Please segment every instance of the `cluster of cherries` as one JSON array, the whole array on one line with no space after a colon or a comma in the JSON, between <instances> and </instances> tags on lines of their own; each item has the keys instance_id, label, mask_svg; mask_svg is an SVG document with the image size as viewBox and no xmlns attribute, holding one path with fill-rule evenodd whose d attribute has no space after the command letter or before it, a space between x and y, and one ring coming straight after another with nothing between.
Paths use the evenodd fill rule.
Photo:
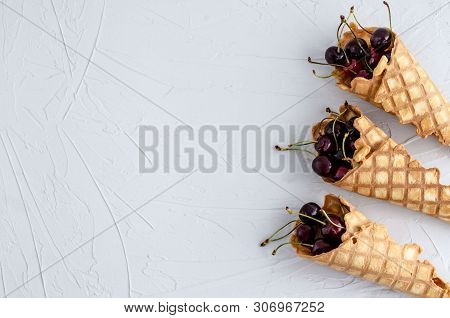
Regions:
<instances>
[{"instance_id":1,"label":"cluster of cherries","mask_svg":"<svg viewBox=\"0 0 450 318\"><path fill-rule=\"evenodd\" d=\"M288 208L285 209L290 213L299 215L299 220L295 220L288 223L278 230L270 237L260 244L264 246L271 242L285 238L295 231L296 238L296 242L290 242L279 245L271 254L275 255L279 248L287 244L301 245L310 248L311 255L317 255L328 252L339 246L342 242L341 236L346 232L345 224L339 215L329 214L323 210L320 206L313 202L304 204L298 213L295 212ZM296 225L288 234L281 237L275 238L275 236L287 226L295 221Z\"/></svg>"},{"instance_id":2,"label":"cluster of cherries","mask_svg":"<svg viewBox=\"0 0 450 318\"><path fill-rule=\"evenodd\" d=\"M342 179L352 167L351 161L356 149L355 144L356 140L360 138L360 133L354 126L354 122L357 116L353 117L346 122L340 119L340 115L338 113L335 118L327 123L324 129L324 133L318 137L314 145L314 147L318 154L312 162L312 168L315 173L322 177L326 177L338 181Z\"/></svg>"},{"instance_id":3,"label":"cluster of cherries","mask_svg":"<svg viewBox=\"0 0 450 318\"><path fill-rule=\"evenodd\" d=\"M352 159L356 149L355 143L360 137L360 132L354 127L354 123L358 116L355 116L346 121L342 117L343 113L336 113L327 108L327 112L332 113L335 117L329 120L325 126L322 134L318 137L316 141L301 141L291 144L286 147L275 146L275 149L280 151L293 150L304 150L302 147L313 144L317 154L312 162L312 169L319 176L332 179L334 181L338 181L342 179L352 167Z\"/></svg>"},{"instance_id":4,"label":"cluster of cherries","mask_svg":"<svg viewBox=\"0 0 450 318\"><path fill-rule=\"evenodd\" d=\"M351 79L359 76L370 80L373 76L373 71L378 64L382 56L385 55L389 62L391 55L391 45L393 38L391 23L391 15L389 6L386 1L382 2L387 6L389 13L390 28L378 28L372 33L360 25L355 15L352 7L350 10L350 16L353 16L360 27L366 32L370 34L370 47L364 39L357 37L347 22L347 19L341 15L341 23L338 28L338 46L332 46L327 49L325 53L325 59L327 63L313 62L310 57L308 60L311 64L328 65L341 69L345 77ZM352 33L354 38L347 43L344 48L340 48L340 31L344 26L348 27ZM318 76L321 77L331 77L330 76ZM313 71L316 76L318 75Z\"/></svg>"}]
</instances>

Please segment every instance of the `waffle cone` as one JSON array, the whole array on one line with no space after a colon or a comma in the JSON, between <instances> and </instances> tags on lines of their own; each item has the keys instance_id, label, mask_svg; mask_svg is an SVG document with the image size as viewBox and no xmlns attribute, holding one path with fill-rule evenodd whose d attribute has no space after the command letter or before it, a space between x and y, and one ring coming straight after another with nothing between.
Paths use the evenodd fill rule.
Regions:
<instances>
[{"instance_id":1,"label":"waffle cone","mask_svg":"<svg viewBox=\"0 0 450 318\"><path fill-rule=\"evenodd\" d=\"M366 218L363 214L354 209L350 204L340 197L327 194L323 208L327 212L343 216L347 230L342 237L342 243L332 251L315 256L311 255L309 248L299 245L292 244L299 256L307 258L321 264L329 266L337 270L375 282L393 289L421 297L427 297L446 298L450 297L450 286L436 274L434 266L428 260L422 261L418 259L422 250L420 246L414 243L401 245L395 242L390 236L384 225L375 223ZM296 235L292 235L290 243L297 243Z\"/></svg>"},{"instance_id":2,"label":"waffle cone","mask_svg":"<svg viewBox=\"0 0 450 318\"><path fill-rule=\"evenodd\" d=\"M360 116L354 123L354 127L360 131L361 137L355 143L356 149L353 159L353 168L340 180L335 183L332 179L324 178L324 181L359 194L389 201L396 204L437 217L450 223L450 186L440 184L440 172L437 168L426 169L417 161L412 158L404 146L398 144L378 127L355 106L343 105L340 109L343 114L343 119L347 120L355 115ZM315 141L322 132L330 118L315 125L312 133Z\"/></svg>"},{"instance_id":3,"label":"waffle cone","mask_svg":"<svg viewBox=\"0 0 450 318\"><path fill-rule=\"evenodd\" d=\"M417 62L414 57L405 46L398 36L394 34L394 41L392 49L390 63L384 55L373 72L373 78L369 80L361 77L355 78L349 82L340 70L335 70L334 74L337 80L337 86L344 90L355 94L387 112L394 114L402 124L412 123L416 128L417 134L423 137L433 134L445 145L450 145L450 104L442 94L425 71ZM370 43L369 34L352 23L351 27L355 34ZM341 40L343 46L354 37L351 32L345 32ZM366 28L371 32L377 28Z\"/></svg>"}]
</instances>

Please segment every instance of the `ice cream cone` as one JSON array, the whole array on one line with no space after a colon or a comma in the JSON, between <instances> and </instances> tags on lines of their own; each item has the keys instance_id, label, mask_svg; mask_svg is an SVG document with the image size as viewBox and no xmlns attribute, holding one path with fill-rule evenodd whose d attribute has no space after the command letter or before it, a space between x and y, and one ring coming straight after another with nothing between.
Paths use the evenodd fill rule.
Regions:
<instances>
[{"instance_id":1,"label":"ice cream cone","mask_svg":"<svg viewBox=\"0 0 450 318\"><path fill-rule=\"evenodd\" d=\"M343 216L346 224L346 231L342 237L342 243L336 248L331 251L316 256L312 256L309 248L297 244L296 234L291 236L291 241L298 255L343 272L369 280L386 286L390 288L421 297L441 297L446 298L450 297L450 286L436 274L434 266L428 260L422 261L418 259L422 249L416 244L407 244L401 245L395 242L389 235L385 226L368 220L364 215L353 208L350 204L340 197L332 195L326 195L323 209L327 212Z\"/></svg>"},{"instance_id":2,"label":"ice cream cone","mask_svg":"<svg viewBox=\"0 0 450 318\"><path fill-rule=\"evenodd\" d=\"M394 38L390 62L384 55L374 70L372 79L357 77L350 81L343 74L342 70L336 69L333 73L337 80L336 85L342 89L355 94L384 110L397 116L398 120L403 124L412 123L416 128L417 134L423 137L433 134L437 136L440 142L446 145L450 145L450 104L435 85L423 68L417 62L398 36L394 34ZM370 43L370 35L352 22L350 25L355 34ZM345 32L341 39L342 48L353 37L352 32ZM370 33L377 28L367 28Z\"/></svg>"},{"instance_id":3,"label":"ice cream cone","mask_svg":"<svg viewBox=\"0 0 450 318\"><path fill-rule=\"evenodd\" d=\"M335 181L324 177L324 181L359 194L389 201L439 218L450 223L450 186L440 184L440 172L437 168L426 169L417 161L412 158L404 146L398 144L369 119L361 113L356 106L344 105L340 108L344 121L356 115L360 117L354 121L354 127L360 131L361 137L355 142L356 150L352 160L353 168L341 180ZM314 141L322 133L325 126L331 118L315 125L312 130Z\"/></svg>"}]
</instances>

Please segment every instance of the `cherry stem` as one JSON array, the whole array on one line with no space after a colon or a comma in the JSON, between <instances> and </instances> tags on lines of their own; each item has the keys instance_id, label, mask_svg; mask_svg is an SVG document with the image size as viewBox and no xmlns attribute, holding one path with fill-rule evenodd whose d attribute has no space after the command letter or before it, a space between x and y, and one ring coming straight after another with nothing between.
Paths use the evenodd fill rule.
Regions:
<instances>
[{"instance_id":1,"label":"cherry stem","mask_svg":"<svg viewBox=\"0 0 450 318\"><path fill-rule=\"evenodd\" d=\"M316 71L314 70L312 70L312 72L316 77L321 78L329 78L333 76L333 74L330 74L326 76L324 76L316 74Z\"/></svg>"},{"instance_id":2,"label":"cherry stem","mask_svg":"<svg viewBox=\"0 0 450 318\"><path fill-rule=\"evenodd\" d=\"M273 250L272 255L275 256L278 250L282 247L286 245L297 245L306 246L312 248L313 246L312 244L308 244L299 242L287 242L285 243L284 243L280 245L275 249Z\"/></svg>"},{"instance_id":3,"label":"cherry stem","mask_svg":"<svg viewBox=\"0 0 450 318\"><path fill-rule=\"evenodd\" d=\"M338 48L341 48L340 33L339 34L340 28L341 28L343 24L342 21L341 22L338 27L337 30L336 34L338 43Z\"/></svg>"},{"instance_id":4,"label":"cherry stem","mask_svg":"<svg viewBox=\"0 0 450 318\"><path fill-rule=\"evenodd\" d=\"M345 121L337 119L341 116L342 116L345 111L342 113L338 113L334 111L332 111L328 108L325 110L332 115L336 116L332 119L335 120L338 122L345 123ZM323 121L329 119L331 118L324 118Z\"/></svg>"},{"instance_id":5,"label":"cherry stem","mask_svg":"<svg viewBox=\"0 0 450 318\"><path fill-rule=\"evenodd\" d=\"M324 63L313 61L312 61L311 57L308 57L308 62L312 64L322 65L327 66L332 66L340 68L345 68L345 66L337 64L332 64ZM347 69L347 70L356 75L357 73L354 71L350 69ZM319 75L316 75L314 69L313 71L313 75L314 73L317 77Z\"/></svg>"},{"instance_id":6,"label":"cherry stem","mask_svg":"<svg viewBox=\"0 0 450 318\"><path fill-rule=\"evenodd\" d=\"M337 117L333 120L332 129L333 136L337 147L339 147L336 134L335 133L335 125L336 121L339 116Z\"/></svg>"},{"instance_id":7,"label":"cherry stem","mask_svg":"<svg viewBox=\"0 0 450 318\"><path fill-rule=\"evenodd\" d=\"M275 149L279 151L302 151L310 154L315 157L318 155L309 150L299 147L298 148L294 146L290 147L281 147L277 145L276 147L275 145Z\"/></svg>"},{"instance_id":8,"label":"cherry stem","mask_svg":"<svg viewBox=\"0 0 450 318\"><path fill-rule=\"evenodd\" d=\"M367 56L364 56L364 61L367 67L372 74L373 72L373 70L370 66L367 61Z\"/></svg>"},{"instance_id":9,"label":"cherry stem","mask_svg":"<svg viewBox=\"0 0 450 318\"><path fill-rule=\"evenodd\" d=\"M326 223L317 219L302 213L293 211L293 210L288 207L286 207L286 211L290 214L298 215L304 217L308 218L317 222L323 225L326 225Z\"/></svg>"},{"instance_id":10,"label":"cherry stem","mask_svg":"<svg viewBox=\"0 0 450 318\"><path fill-rule=\"evenodd\" d=\"M279 151L298 150L304 150L296 147L300 147L316 143L316 141L301 141L293 144L290 144L286 147L282 147L278 145L275 145L274 148Z\"/></svg>"},{"instance_id":11,"label":"cherry stem","mask_svg":"<svg viewBox=\"0 0 450 318\"><path fill-rule=\"evenodd\" d=\"M336 145L337 148L339 148L339 146L336 134L335 133L335 125L339 118L344 114L346 110L344 110L344 111L338 114L333 120L332 129L333 135Z\"/></svg>"},{"instance_id":12,"label":"cherry stem","mask_svg":"<svg viewBox=\"0 0 450 318\"><path fill-rule=\"evenodd\" d=\"M302 146L316 143L316 141L302 141L295 143L288 146Z\"/></svg>"},{"instance_id":13,"label":"cherry stem","mask_svg":"<svg viewBox=\"0 0 450 318\"><path fill-rule=\"evenodd\" d=\"M344 25L341 30L339 38L340 36L341 38L344 32L345 26L346 25ZM351 15L349 14L347 18L347 20L350 19ZM341 20L341 24L344 24L342 22Z\"/></svg>"},{"instance_id":14,"label":"cherry stem","mask_svg":"<svg viewBox=\"0 0 450 318\"><path fill-rule=\"evenodd\" d=\"M270 242L272 241L273 237L279 233L281 231L291 224L294 223L298 222L298 220L292 220L275 231L270 237L263 241L260 245L262 247L266 245ZM288 235L293 231L291 231L286 235Z\"/></svg>"},{"instance_id":15,"label":"cherry stem","mask_svg":"<svg viewBox=\"0 0 450 318\"><path fill-rule=\"evenodd\" d=\"M325 63L320 62L312 61L311 57L308 57L308 62L312 64L323 65L328 66L343 67L344 67L343 65L335 64L329 63L331 64Z\"/></svg>"},{"instance_id":16,"label":"cherry stem","mask_svg":"<svg viewBox=\"0 0 450 318\"><path fill-rule=\"evenodd\" d=\"M344 136L344 137L342 141L342 149L344 158L347 158L345 151L345 142L349 134L350 133L346 133Z\"/></svg>"},{"instance_id":17,"label":"cherry stem","mask_svg":"<svg viewBox=\"0 0 450 318\"><path fill-rule=\"evenodd\" d=\"M349 63L349 60L347 55L345 51L345 49L341 48L341 38L343 31L339 35L339 31L342 25L343 25L342 20L338 27L337 32L338 49L343 50L344 55L347 63Z\"/></svg>"},{"instance_id":18,"label":"cherry stem","mask_svg":"<svg viewBox=\"0 0 450 318\"><path fill-rule=\"evenodd\" d=\"M332 221L331 220L328 215L326 211L323 209L321 209L321 211L324 215L328 221L329 222L333 225L339 228L344 229L346 228L341 226L342 225L336 224Z\"/></svg>"},{"instance_id":19,"label":"cherry stem","mask_svg":"<svg viewBox=\"0 0 450 318\"><path fill-rule=\"evenodd\" d=\"M370 32L361 25L357 19L355 14L354 11L354 7L353 5L350 9L350 15L352 15L359 27L367 33L369 34L373 34Z\"/></svg>"},{"instance_id":20,"label":"cherry stem","mask_svg":"<svg viewBox=\"0 0 450 318\"><path fill-rule=\"evenodd\" d=\"M270 241L266 243L278 241L285 238L290 235L298 228L301 223L297 225L286 234L282 236L277 238L273 238L269 240Z\"/></svg>"},{"instance_id":21,"label":"cherry stem","mask_svg":"<svg viewBox=\"0 0 450 318\"><path fill-rule=\"evenodd\" d=\"M340 17L343 22L350 30L352 34L356 40L357 43L360 48L361 48L365 55L369 55L368 54L362 46L358 38L354 32L348 24L347 21L343 15L340 16Z\"/></svg>"},{"instance_id":22,"label":"cherry stem","mask_svg":"<svg viewBox=\"0 0 450 318\"><path fill-rule=\"evenodd\" d=\"M392 21L391 12L389 4L385 1L383 1L383 4L387 6L389 17L389 28L392 33Z\"/></svg>"}]
</instances>

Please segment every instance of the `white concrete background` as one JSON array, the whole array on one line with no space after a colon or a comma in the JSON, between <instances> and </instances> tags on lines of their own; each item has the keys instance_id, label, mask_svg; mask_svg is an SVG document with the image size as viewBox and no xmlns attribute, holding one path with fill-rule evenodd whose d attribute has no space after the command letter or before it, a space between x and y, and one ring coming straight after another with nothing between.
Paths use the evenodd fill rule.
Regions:
<instances>
[{"instance_id":1,"label":"white concrete background","mask_svg":"<svg viewBox=\"0 0 450 318\"><path fill-rule=\"evenodd\" d=\"M338 17L355 3L360 20L368 24L387 26L387 14L381 1L221 0L0 0L0 295L10 297L204 297L208 296L265 297L337 297L400 297L404 295L296 257L290 249L281 250L277 257L271 257L271 248L261 249L257 244L277 227L291 218L282 212L285 205L300 206L302 200L321 202L324 194L331 192L342 194L371 218L387 225L393 237L402 242L418 242L425 250L423 255L434 263L444 278L450 281L449 225L421 214L346 192L324 184L312 173L244 173L240 167L241 153L234 153L234 173L226 173L223 160L217 173L138 173L138 127L145 124L178 126L182 121L197 130L203 124L284 124L307 125L321 118L325 106L337 107L345 98L361 106L373 120L389 125L396 140L405 143L410 151L427 166L439 166L444 182L450 182L449 151L431 138L424 140L416 138L412 127L401 126L390 116L361 101L338 90L331 81L313 78L306 56L321 58L325 49L334 41ZM395 29L446 95L450 97L450 6L448 1L406 1L392 1ZM270 151L273 160L284 155ZM223 152L226 140L216 146Z\"/></svg>"}]
</instances>

